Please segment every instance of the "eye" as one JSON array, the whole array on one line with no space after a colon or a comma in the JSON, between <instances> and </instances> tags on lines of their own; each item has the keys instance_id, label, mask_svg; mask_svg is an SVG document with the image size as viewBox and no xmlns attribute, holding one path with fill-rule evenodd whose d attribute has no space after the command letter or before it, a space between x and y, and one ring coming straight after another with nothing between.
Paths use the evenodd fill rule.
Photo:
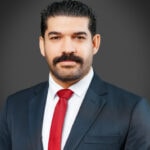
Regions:
<instances>
[{"instance_id":1,"label":"eye","mask_svg":"<svg viewBox=\"0 0 150 150\"><path fill-rule=\"evenodd\" d=\"M86 39L86 37L84 36L75 36L75 39L82 40Z\"/></svg>"},{"instance_id":2,"label":"eye","mask_svg":"<svg viewBox=\"0 0 150 150\"><path fill-rule=\"evenodd\" d=\"M85 39L85 37L83 36L78 36L78 39Z\"/></svg>"},{"instance_id":3,"label":"eye","mask_svg":"<svg viewBox=\"0 0 150 150\"><path fill-rule=\"evenodd\" d=\"M62 37L58 36L53 36L48 39L52 40L58 40Z\"/></svg>"}]
</instances>

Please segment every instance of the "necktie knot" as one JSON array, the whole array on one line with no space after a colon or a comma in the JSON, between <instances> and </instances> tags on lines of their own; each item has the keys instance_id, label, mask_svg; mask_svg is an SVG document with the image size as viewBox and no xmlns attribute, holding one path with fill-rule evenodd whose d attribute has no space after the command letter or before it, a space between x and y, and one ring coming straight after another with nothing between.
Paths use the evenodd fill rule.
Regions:
<instances>
[{"instance_id":1,"label":"necktie knot","mask_svg":"<svg viewBox=\"0 0 150 150\"><path fill-rule=\"evenodd\" d=\"M57 95L61 98L63 98L67 100L72 96L73 92L72 90L68 89L61 89L63 90L59 90L57 93Z\"/></svg>"}]
</instances>

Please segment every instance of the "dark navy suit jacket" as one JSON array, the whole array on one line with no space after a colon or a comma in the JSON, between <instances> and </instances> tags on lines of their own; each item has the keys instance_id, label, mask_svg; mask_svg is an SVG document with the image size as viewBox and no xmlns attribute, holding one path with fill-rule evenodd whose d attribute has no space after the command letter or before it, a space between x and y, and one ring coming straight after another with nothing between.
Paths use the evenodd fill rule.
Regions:
<instances>
[{"instance_id":1,"label":"dark navy suit jacket","mask_svg":"<svg viewBox=\"0 0 150 150\"><path fill-rule=\"evenodd\" d=\"M96 74L94 76L80 109L68 139L65 146L64 150L150 150L150 108L148 104L145 100L140 97L125 91L101 80ZM43 116L48 87L48 82L45 82L30 88L9 96L3 109L1 113L0 120L0 150L42 150L42 128Z\"/></svg>"}]
</instances>

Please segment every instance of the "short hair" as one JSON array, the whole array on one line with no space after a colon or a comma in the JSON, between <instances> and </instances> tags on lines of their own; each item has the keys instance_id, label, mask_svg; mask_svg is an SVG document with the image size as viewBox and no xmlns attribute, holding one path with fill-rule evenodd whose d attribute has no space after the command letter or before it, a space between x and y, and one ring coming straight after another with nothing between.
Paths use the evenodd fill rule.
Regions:
<instances>
[{"instance_id":1,"label":"short hair","mask_svg":"<svg viewBox=\"0 0 150 150\"><path fill-rule=\"evenodd\" d=\"M47 8L42 11L41 14L41 36L43 36L44 37L46 29L47 29L47 21L49 17L62 16L60 15L66 16L81 17L85 17L89 18L89 23L88 27L91 34L93 37L96 33L96 18L92 9L85 4L81 2L74 0L62 0L64 1L60 1L54 2L47 6Z\"/></svg>"}]
</instances>

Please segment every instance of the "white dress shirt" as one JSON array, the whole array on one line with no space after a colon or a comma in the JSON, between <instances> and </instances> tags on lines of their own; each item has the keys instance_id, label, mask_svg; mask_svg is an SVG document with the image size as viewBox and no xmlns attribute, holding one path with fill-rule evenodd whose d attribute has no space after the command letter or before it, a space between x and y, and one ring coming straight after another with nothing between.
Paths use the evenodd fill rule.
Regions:
<instances>
[{"instance_id":1,"label":"white dress shirt","mask_svg":"<svg viewBox=\"0 0 150 150\"><path fill-rule=\"evenodd\" d=\"M71 129L76 117L81 105L86 93L93 76L93 68L91 68L88 74L82 79L78 82L68 88L70 89L74 92L72 96L69 100L68 102L68 106L65 118L63 130L62 137L61 150L63 150ZM43 121L42 134L42 138L43 146L44 150L48 150L48 144L50 132L50 129L53 116L54 110L59 98L58 97L56 94L58 90L63 89L63 88L54 81L50 74L49 79L49 86L46 103L44 115Z\"/></svg>"}]
</instances>

